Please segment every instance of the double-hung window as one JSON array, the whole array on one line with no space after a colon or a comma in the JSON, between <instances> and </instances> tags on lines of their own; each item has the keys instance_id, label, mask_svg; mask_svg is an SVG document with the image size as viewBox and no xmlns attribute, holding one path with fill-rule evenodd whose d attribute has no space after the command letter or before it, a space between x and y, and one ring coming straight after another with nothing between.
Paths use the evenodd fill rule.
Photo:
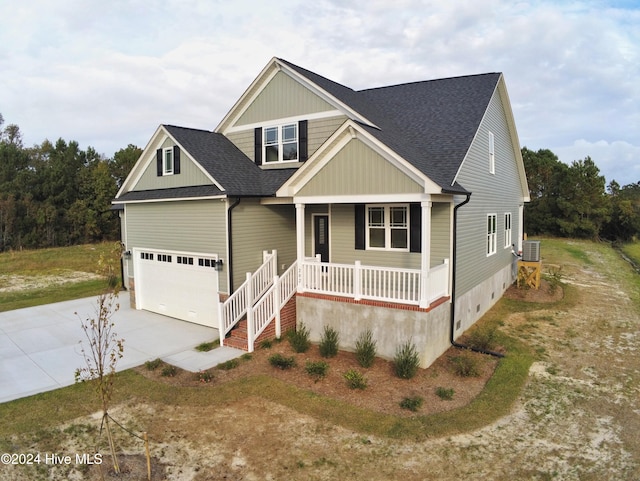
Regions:
<instances>
[{"instance_id":1,"label":"double-hung window","mask_svg":"<svg viewBox=\"0 0 640 481\"><path fill-rule=\"evenodd\" d=\"M497 214L487 214L487 257L496 253L497 243Z\"/></svg>"},{"instance_id":2,"label":"double-hung window","mask_svg":"<svg viewBox=\"0 0 640 481\"><path fill-rule=\"evenodd\" d=\"M165 148L163 151L163 175L172 175L174 172L174 165L173 148Z\"/></svg>"},{"instance_id":3,"label":"double-hung window","mask_svg":"<svg viewBox=\"0 0 640 481\"><path fill-rule=\"evenodd\" d=\"M367 249L402 250L408 250L409 228L409 210L407 205L369 205L367 208Z\"/></svg>"},{"instance_id":4,"label":"double-hung window","mask_svg":"<svg viewBox=\"0 0 640 481\"><path fill-rule=\"evenodd\" d=\"M280 126L264 128L263 133L263 158L266 163L281 162L298 161L298 127L297 123L293 123Z\"/></svg>"},{"instance_id":5,"label":"double-hung window","mask_svg":"<svg viewBox=\"0 0 640 481\"><path fill-rule=\"evenodd\" d=\"M505 236L504 243L504 248L508 248L512 246L512 217L511 213L504 213L504 226L505 231L504 232Z\"/></svg>"}]
</instances>

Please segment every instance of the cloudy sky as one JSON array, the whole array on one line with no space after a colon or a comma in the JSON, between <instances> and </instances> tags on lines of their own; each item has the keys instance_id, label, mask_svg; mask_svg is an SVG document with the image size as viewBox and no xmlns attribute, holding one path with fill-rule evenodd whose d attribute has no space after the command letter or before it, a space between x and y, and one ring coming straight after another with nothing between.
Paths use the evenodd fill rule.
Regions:
<instances>
[{"instance_id":1,"label":"cloudy sky","mask_svg":"<svg viewBox=\"0 0 640 481\"><path fill-rule=\"evenodd\" d=\"M0 111L6 123L19 125L26 146L60 138L78 141L82 150L91 146L108 157L131 143L143 148L160 123L212 130L271 58L276 55L355 89L437 78L498 71L504 72L522 147L551 149L565 163L591 156L608 182L613 179L624 185L640 181L640 0L519 1L515 0L236 0L232 1L200 0L22 0L14 2L0 1Z\"/></svg>"}]
</instances>

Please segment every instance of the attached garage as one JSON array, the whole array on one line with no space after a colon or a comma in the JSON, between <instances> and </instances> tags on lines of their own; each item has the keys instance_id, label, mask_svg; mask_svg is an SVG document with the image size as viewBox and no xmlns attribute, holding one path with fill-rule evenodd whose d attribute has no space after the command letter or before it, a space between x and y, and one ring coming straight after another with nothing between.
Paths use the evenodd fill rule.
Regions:
<instances>
[{"instance_id":1,"label":"attached garage","mask_svg":"<svg viewBox=\"0 0 640 481\"><path fill-rule=\"evenodd\" d=\"M147 310L171 317L211 327L218 328L218 306L219 302L218 287L218 272L216 268L217 255L188 252L166 251L151 249L133 249L136 298L136 308Z\"/></svg>"}]
</instances>

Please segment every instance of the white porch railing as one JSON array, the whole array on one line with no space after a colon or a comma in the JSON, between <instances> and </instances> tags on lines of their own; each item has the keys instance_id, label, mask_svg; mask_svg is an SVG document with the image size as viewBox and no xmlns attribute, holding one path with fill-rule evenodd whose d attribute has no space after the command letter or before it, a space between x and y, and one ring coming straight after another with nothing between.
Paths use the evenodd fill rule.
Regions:
<instances>
[{"instance_id":1,"label":"white porch railing","mask_svg":"<svg viewBox=\"0 0 640 481\"><path fill-rule=\"evenodd\" d=\"M280 338L281 334L280 314L281 310L297 290L297 278L298 274L297 263L294 262L280 277L276 275L273 279L272 285L257 303L253 307L248 310L247 317L248 345L248 351L253 353L255 340L261 334L271 321L275 319L275 336Z\"/></svg>"},{"instance_id":2,"label":"white porch railing","mask_svg":"<svg viewBox=\"0 0 640 481\"><path fill-rule=\"evenodd\" d=\"M306 259L300 267L300 291L306 291L354 298L356 300L365 299L421 305L421 271L417 269L405 269L371 266L364 266L357 260L354 265L346 264L324 263ZM443 296L448 295L449 276L448 259L443 264L429 270L427 278L426 305Z\"/></svg>"},{"instance_id":3,"label":"white porch railing","mask_svg":"<svg viewBox=\"0 0 640 481\"><path fill-rule=\"evenodd\" d=\"M274 277L277 273L277 251L274 250L270 253L263 251L263 264L252 274L248 272L245 282L230 296L222 304L220 310L220 345L224 345L224 339L226 335L247 313L247 308L253 305L269 288L272 284Z\"/></svg>"}]
</instances>

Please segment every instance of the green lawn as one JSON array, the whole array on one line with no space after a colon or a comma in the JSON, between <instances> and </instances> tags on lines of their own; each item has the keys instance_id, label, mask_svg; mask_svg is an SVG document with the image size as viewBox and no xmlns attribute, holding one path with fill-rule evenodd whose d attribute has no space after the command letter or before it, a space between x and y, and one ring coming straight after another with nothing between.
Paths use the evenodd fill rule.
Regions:
<instances>
[{"instance_id":1,"label":"green lawn","mask_svg":"<svg viewBox=\"0 0 640 481\"><path fill-rule=\"evenodd\" d=\"M383 415L315 394L266 376L253 376L218 386L214 389L200 389L173 387L152 381L130 370L117 375L115 403L136 399L179 406L210 405L230 405L236 400L250 395L262 397L331 423L361 432L388 437L419 438L466 432L488 424L507 414L518 397L527 378L530 365L539 355L527 345L525 340L517 340L501 332L499 326L510 313L552 308L558 311L569 309L576 303L576 291L570 286L565 286L565 298L551 306L501 299L477 324L498 327L499 343L507 349L507 356L500 360L494 374L481 393L471 404L460 409L428 416L406 417ZM7 442L10 435L34 433L35 437L39 431L99 409L89 385L81 384L6 403L0 405L0 447ZM594 251L606 256L615 256L613 250L608 245L561 239L544 239L541 247L544 263L563 264L591 264L587 251ZM71 249L77 256L88 251L93 252L91 247L85 246ZM52 264L61 264L59 258L64 254L61 250L59 255L49 255ZM28 266L37 261L26 262L22 265ZM12 267L12 273L21 271ZM88 260L84 268L91 264Z\"/></svg>"},{"instance_id":2,"label":"green lawn","mask_svg":"<svg viewBox=\"0 0 640 481\"><path fill-rule=\"evenodd\" d=\"M629 243L622 246L622 250L625 254L627 256L632 259L635 264L640 266L640 242L632 242L634 243Z\"/></svg>"},{"instance_id":3,"label":"green lawn","mask_svg":"<svg viewBox=\"0 0 640 481\"><path fill-rule=\"evenodd\" d=\"M105 280L98 279L54 285L44 288L39 288L22 291L3 291L3 287L7 282L3 282L8 276L17 275L33 278L63 275L70 272L83 272L95 274L99 272L99 262L101 255L106 256L114 249L114 242L96 244L34 250L14 251L0 253L0 312L39 305L97 295L105 289Z\"/></svg>"}]
</instances>

